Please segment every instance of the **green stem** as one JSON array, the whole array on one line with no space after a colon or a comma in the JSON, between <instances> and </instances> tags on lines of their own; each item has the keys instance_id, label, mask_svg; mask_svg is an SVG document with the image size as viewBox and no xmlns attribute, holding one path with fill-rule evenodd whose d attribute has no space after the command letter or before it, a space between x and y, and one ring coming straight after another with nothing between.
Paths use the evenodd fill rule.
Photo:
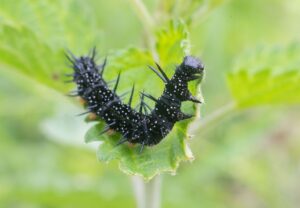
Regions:
<instances>
[{"instance_id":1,"label":"green stem","mask_svg":"<svg viewBox=\"0 0 300 208\"><path fill-rule=\"evenodd\" d=\"M153 35L155 26L155 21L153 17L152 17L144 4L141 0L130 0L131 4L132 4L133 8L140 20L143 25L143 27L145 31L146 42L147 46L151 52L153 57L156 62L159 62L159 57L155 48L155 39Z\"/></svg>"},{"instance_id":2,"label":"green stem","mask_svg":"<svg viewBox=\"0 0 300 208\"><path fill-rule=\"evenodd\" d=\"M131 3L136 13L140 20L144 25L145 28L147 28L151 29L155 26L154 21L143 2L140 0L130 0Z\"/></svg>"},{"instance_id":3,"label":"green stem","mask_svg":"<svg viewBox=\"0 0 300 208\"><path fill-rule=\"evenodd\" d=\"M209 2L206 0L204 0L203 5L199 7L199 9L194 12L191 16L192 23L196 22L199 23L197 22L202 22L209 9Z\"/></svg>"},{"instance_id":4,"label":"green stem","mask_svg":"<svg viewBox=\"0 0 300 208\"><path fill-rule=\"evenodd\" d=\"M235 102L231 102L221 108L220 108L214 112L210 115L206 117L202 120L201 118L194 122L191 126L189 131L194 135L197 135L204 132L204 131L208 131L210 129L214 126L218 124L221 120L229 114L232 114L236 109L236 104Z\"/></svg>"},{"instance_id":5,"label":"green stem","mask_svg":"<svg viewBox=\"0 0 300 208\"><path fill-rule=\"evenodd\" d=\"M132 178L132 182L136 200L137 206L137 208L158 208L160 207L161 187L162 178L158 175L151 180L147 182L142 178L138 176L133 176Z\"/></svg>"}]
</instances>

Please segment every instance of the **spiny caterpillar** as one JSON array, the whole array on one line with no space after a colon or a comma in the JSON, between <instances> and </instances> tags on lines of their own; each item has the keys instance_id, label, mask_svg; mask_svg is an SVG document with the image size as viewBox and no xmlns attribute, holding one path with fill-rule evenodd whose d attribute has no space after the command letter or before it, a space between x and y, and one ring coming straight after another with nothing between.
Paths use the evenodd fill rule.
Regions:
<instances>
[{"instance_id":1,"label":"spiny caterpillar","mask_svg":"<svg viewBox=\"0 0 300 208\"><path fill-rule=\"evenodd\" d=\"M118 143L121 144L127 141L130 143L137 143L141 144L141 152L145 144L149 146L158 144L172 129L175 123L179 121L191 118L193 115L187 115L180 111L182 102L187 101L191 101L197 103L202 103L192 95L188 89L188 82L202 77L204 68L202 62L196 58L191 56L184 57L183 62L177 67L173 76L170 80L160 66L156 63L157 69L149 66L152 71L156 73L165 84L165 88L162 95L158 99L141 91L140 97L141 99L138 108L134 109L131 107L135 86L133 85L128 103L126 104L122 102L122 95L118 96L116 92L120 79L120 72L117 78L113 89L109 89L108 82L103 79L103 75L106 64L106 58L102 65L96 65L95 60L96 51L94 49L91 55L76 57L72 54L66 56L71 63L74 73L70 74L77 86L77 88L75 96L80 96L86 103L88 111L95 114L106 122L107 125L101 133L105 133L109 130L113 130L120 133L122 137ZM148 104L144 101L145 96L155 102L154 109L151 109Z\"/></svg>"}]
</instances>

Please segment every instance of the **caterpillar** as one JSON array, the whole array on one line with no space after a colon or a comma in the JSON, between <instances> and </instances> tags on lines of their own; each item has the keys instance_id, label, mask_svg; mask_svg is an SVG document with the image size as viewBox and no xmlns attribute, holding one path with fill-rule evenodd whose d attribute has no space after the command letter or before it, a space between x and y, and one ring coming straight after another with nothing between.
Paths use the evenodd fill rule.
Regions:
<instances>
[{"instance_id":1,"label":"caterpillar","mask_svg":"<svg viewBox=\"0 0 300 208\"><path fill-rule=\"evenodd\" d=\"M165 86L162 94L158 99L144 92L140 92L140 103L137 108L131 108L135 87L132 87L128 103L124 103L122 98L124 95L118 96L116 92L120 79L120 72L116 79L113 89L109 89L108 82L103 79L103 74L107 63L106 58L100 66L95 63L96 50L94 49L90 55L77 57L70 53L66 56L72 65L73 73L68 75L73 78L72 81L76 83L77 89L73 95L81 97L85 102L89 113L94 113L98 117L105 121L106 126L100 134L102 134L110 130L116 131L122 135L121 139L119 140L118 145L127 142L135 144L141 144L141 151L145 146L150 146L158 144L161 140L165 138L172 129L175 123L192 117L192 115L184 114L180 109L183 101L191 101L195 103L200 103L202 102L192 95L188 89L188 82L198 79L203 76L204 67L203 63L198 59L192 56L185 56L181 64L176 67L174 74L170 79L156 62L157 69L151 66L147 66L164 82ZM155 102L153 110L145 101L145 97Z\"/></svg>"}]
</instances>

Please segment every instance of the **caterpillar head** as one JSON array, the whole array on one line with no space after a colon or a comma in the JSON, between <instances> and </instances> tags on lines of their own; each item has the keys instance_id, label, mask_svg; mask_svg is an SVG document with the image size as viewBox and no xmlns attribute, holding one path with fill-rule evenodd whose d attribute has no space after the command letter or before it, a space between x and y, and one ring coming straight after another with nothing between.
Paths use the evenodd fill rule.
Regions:
<instances>
[{"instance_id":1,"label":"caterpillar head","mask_svg":"<svg viewBox=\"0 0 300 208\"><path fill-rule=\"evenodd\" d=\"M84 56L80 57L76 59L75 60L74 68L79 70L80 71L96 71L97 69L97 68L93 59L94 58L91 58L87 56Z\"/></svg>"},{"instance_id":2,"label":"caterpillar head","mask_svg":"<svg viewBox=\"0 0 300 208\"><path fill-rule=\"evenodd\" d=\"M198 103L201 103L201 101L194 97L190 92L188 88L188 82L194 80L198 80L199 82L202 80L203 76L204 66L202 62L198 59L192 56L188 56L184 57L183 61L176 69L176 71L171 80L166 86L166 92L168 92L173 95L178 99L181 101L187 101L187 100Z\"/></svg>"},{"instance_id":3,"label":"caterpillar head","mask_svg":"<svg viewBox=\"0 0 300 208\"><path fill-rule=\"evenodd\" d=\"M185 57L178 69L183 76L187 81L194 80L200 78L202 78L203 74L204 66L202 62L198 59L192 56L185 56Z\"/></svg>"}]
</instances>

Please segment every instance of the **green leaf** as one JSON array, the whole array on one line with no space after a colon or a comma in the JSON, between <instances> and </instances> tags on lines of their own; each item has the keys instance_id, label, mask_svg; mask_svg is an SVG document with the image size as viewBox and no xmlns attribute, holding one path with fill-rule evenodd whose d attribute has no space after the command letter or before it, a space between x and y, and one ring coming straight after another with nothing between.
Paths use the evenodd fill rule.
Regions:
<instances>
[{"instance_id":1,"label":"green leaf","mask_svg":"<svg viewBox=\"0 0 300 208\"><path fill-rule=\"evenodd\" d=\"M69 48L74 52L81 51L86 51L93 46L100 36L93 17L93 13L89 12L87 4L81 1L74 0L58 1L39 1L35 2L28 0L21 0L14 2L7 0L2 0L0 10L0 64L6 69L15 71L54 89L66 92L68 87L64 82L67 78L63 75L71 71L67 66L67 62L64 56L64 52Z\"/></svg>"},{"instance_id":2,"label":"green leaf","mask_svg":"<svg viewBox=\"0 0 300 208\"><path fill-rule=\"evenodd\" d=\"M99 137L99 133L104 128L104 124L100 123L91 128L87 133L85 139L87 142L92 141L102 141L97 152L97 156L100 161L107 162L115 159L119 161L119 166L122 171L128 174L141 176L148 180L157 174L164 172L170 172L174 174L181 160L192 160L193 156L185 140L186 134L186 129L188 122L182 122L174 128L170 134L159 144L155 146L145 148L142 153L139 153L140 149L140 145L134 145L134 146L127 144L116 146L120 138L119 133L110 133L113 135L106 135Z\"/></svg>"},{"instance_id":3,"label":"green leaf","mask_svg":"<svg viewBox=\"0 0 300 208\"><path fill-rule=\"evenodd\" d=\"M157 32L157 35L156 50L159 56L160 62L160 64L164 67L170 67L174 68L175 64L179 64L179 63L185 55L189 54L190 52L190 43L188 37L188 32L186 26L183 22L179 21L171 21L166 27Z\"/></svg>"},{"instance_id":4,"label":"green leaf","mask_svg":"<svg viewBox=\"0 0 300 208\"><path fill-rule=\"evenodd\" d=\"M187 144L187 128L191 120L182 122L178 122L174 127L171 133L157 145L150 147L145 147L142 153L139 153L141 146L137 145L124 144L116 146L120 138L119 134L114 132L110 132L101 136L98 135L104 129L104 123L101 122L92 127L87 133L85 137L85 142L100 141L101 143L97 152L97 156L100 161L107 162L113 160L117 160L122 171L128 174L141 176L148 180L158 174L165 172L170 172L174 174L180 162L184 160L192 160L193 156ZM153 65L153 59L149 52L132 48L130 49L121 51L116 53L109 59L109 63L104 75L107 80L114 79L120 69L122 71L120 89L129 90L134 82L137 90L143 90L157 97L162 94L164 86L163 82L149 69L147 69L147 65ZM187 43L187 34L184 25L180 24L176 25L173 24L162 32L158 34L157 42L158 54L160 59L160 63L165 71L169 76L173 75L176 65L181 63L185 54L185 49L189 46L181 43L183 42ZM183 107L183 111L187 113L195 114L195 108L194 104L187 102ZM193 83L191 87L192 93L196 94L196 87L197 83ZM138 99L134 99L134 103L138 103ZM149 102L149 105L154 105Z\"/></svg>"},{"instance_id":5,"label":"green leaf","mask_svg":"<svg viewBox=\"0 0 300 208\"><path fill-rule=\"evenodd\" d=\"M0 35L1 42L0 47L0 63L6 68L11 70L15 70L48 86L61 90L66 87L63 81L62 72L66 70L66 67L64 63L64 55L62 50L54 50L44 43L39 40L29 29L23 28L18 29L8 26L3 26Z\"/></svg>"},{"instance_id":6,"label":"green leaf","mask_svg":"<svg viewBox=\"0 0 300 208\"><path fill-rule=\"evenodd\" d=\"M53 49L62 49L69 48L73 51L85 51L87 46L92 47L99 38L99 30L96 26L95 14L91 10L90 5L85 2L76 0L54 1L42 1L20 0L13 2L9 0L1 0L0 15L1 24L10 26L17 29L25 28L35 34L38 39L46 44ZM21 40L22 36L20 36Z\"/></svg>"},{"instance_id":7,"label":"green leaf","mask_svg":"<svg viewBox=\"0 0 300 208\"><path fill-rule=\"evenodd\" d=\"M279 47L270 49L261 47L254 51L246 54L240 58L236 65L236 69L228 75L228 83L232 94L237 103L240 108L245 108L262 105L278 105L299 104L300 102L300 44L292 44L286 47Z\"/></svg>"}]
</instances>

